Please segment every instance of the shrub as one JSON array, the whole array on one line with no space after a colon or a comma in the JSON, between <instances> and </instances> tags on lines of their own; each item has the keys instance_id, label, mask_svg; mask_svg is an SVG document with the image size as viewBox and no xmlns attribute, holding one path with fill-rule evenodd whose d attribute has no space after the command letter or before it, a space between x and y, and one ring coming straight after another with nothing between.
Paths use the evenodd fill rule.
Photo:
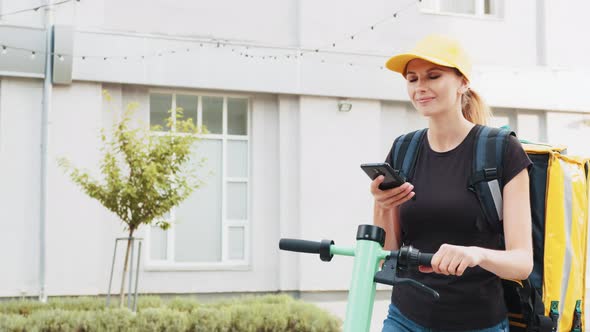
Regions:
<instances>
[{"instance_id":1,"label":"shrub","mask_svg":"<svg viewBox=\"0 0 590 332\"><path fill-rule=\"evenodd\" d=\"M202 304L193 299L176 298L166 303L154 296L140 298L138 305L139 309L137 315L125 308L106 308L103 298L68 298L52 299L46 304L24 300L0 302L0 331L17 332L63 332L67 331L86 332L118 331L149 332L302 332L333 332L340 331L341 322L335 317L311 304L295 300L286 295L250 296L227 300L212 304Z\"/></svg>"},{"instance_id":2,"label":"shrub","mask_svg":"<svg viewBox=\"0 0 590 332\"><path fill-rule=\"evenodd\" d=\"M148 308L137 314L136 321L136 326L139 331L154 332L183 332L188 330L188 322L187 313L172 310L168 308Z\"/></svg>"},{"instance_id":3,"label":"shrub","mask_svg":"<svg viewBox=\"0 0 590 332\"><path fill-rule=\"evenodd\" d=\"M0 331L11 332L24 332L25 330L27 320L24 316L13 314L0 314Z\"/></svg>"}]
</instances>

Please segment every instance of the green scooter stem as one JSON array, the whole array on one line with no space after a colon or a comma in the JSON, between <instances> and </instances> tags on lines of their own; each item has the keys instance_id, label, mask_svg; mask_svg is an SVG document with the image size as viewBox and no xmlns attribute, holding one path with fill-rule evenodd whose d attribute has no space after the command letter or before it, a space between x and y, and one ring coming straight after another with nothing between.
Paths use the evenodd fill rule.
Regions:
<instances>
[{"instance_id":1,"label":"green scooter stem","mask_svg":"<svg viewBox=\"0 0 590 332\"><path fill-rule=\"evenodd\" d=\"M331 245L330 250L331 254L340 255L355 256L349 293L348 298L348 302L343 332L348 332L369 331L372 315L376 285L374 278L379 266L379 262L387 257L391 252L382 250L380 243L369 240L358 240L354 250L347 248L342 248Z\"/></svg>"}]
</instances>

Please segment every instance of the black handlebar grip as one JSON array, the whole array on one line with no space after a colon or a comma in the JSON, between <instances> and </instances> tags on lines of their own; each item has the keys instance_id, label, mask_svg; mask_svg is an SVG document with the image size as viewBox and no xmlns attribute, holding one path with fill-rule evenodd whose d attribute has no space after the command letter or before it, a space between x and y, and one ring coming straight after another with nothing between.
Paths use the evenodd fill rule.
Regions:
<instances>
[{"instance_id":1,"label":"black handlebar grip","mask_svg":"<svg viewBox=\"0 0 590 332\"><path fill-rule=\"evenodd\" d=\"M279 240L279 247L281 250L294 251L292 252L314 253L319 254L320 252L321 243L316 241L311 241L305 240L284 238Z\"/></svg>"},{"instance_id":2,"label":"black handlebar grip","mask_svg":"<svg viewBox=\"0 0 590 332\"><path fill-rule=\"evenodd\" d=\"M434 254L426 253L420 253L419 256L418 261L418 265L430 267L431 265L431 261Z\"/></svg>"}]
</instances>

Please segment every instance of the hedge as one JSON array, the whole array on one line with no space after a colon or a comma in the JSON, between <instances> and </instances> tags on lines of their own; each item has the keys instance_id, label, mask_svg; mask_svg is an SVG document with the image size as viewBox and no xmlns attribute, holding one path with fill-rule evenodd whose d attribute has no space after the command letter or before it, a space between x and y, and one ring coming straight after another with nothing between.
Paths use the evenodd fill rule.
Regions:
<instances>
[{"instance_id":1,"label":"hedge","mask_svg":"<svg viewBox=\"0 0 590 332\"><path fill-rule=\"evenodd\" d=\"M106 331L138 331L202 332L327 332L340 331L342 322L337 318L313 305L292 298L286 295L270 295L266 296L249 296L208 304L201 303L193 299L179 298L166 302L157 297L139 297L138 312L134 313L125 308L105 307L104 299L87 297L51 299L45 304L35 301L23 300L0 302L0 331L15 332L57 332L68 331L83 332Z\"/></svg>"}]
</instances>

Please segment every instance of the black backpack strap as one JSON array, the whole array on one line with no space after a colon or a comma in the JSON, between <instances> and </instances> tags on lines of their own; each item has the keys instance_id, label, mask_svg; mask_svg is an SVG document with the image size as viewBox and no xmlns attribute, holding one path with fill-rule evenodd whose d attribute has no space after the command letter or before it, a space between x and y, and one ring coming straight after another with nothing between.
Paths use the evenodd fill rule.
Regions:
<instances>
[{"instance_id":1,"label":"black backpack strap","mask_svg":"<svg viewBox=\"0 0 590 332\"><path fill-rule=\"evenodd\" d=\"M410 181L414 173L414 169L420 148L422 142L427 129L422 129L398 137L394 142L391 152L392 166L406 181Z\"/></svg>"},{"instance_id":2,"label":"black backpack strap","mask_svg":"<svg viewBox=\"0 0 590 332\"><path fill-rule=\"evenodd\" d=\"M534 305L532 325L535 327L534 331L545 332L553 332L557 330L558 316L556 317L550 313L550 316L545 316L545 307L540 292L533 287L531 293L534 299L533 301Z\"/></svg>"},{"instance_id":3,"label":"black backpack strap","mask_svg":"<svg viewBox=\"0 0 590 332\"><path fill-rule=\"evenodd\" d=\"M483 212L487 220L493 231L502 233L503 207L502 193L503 187L502 179L503 169L503 156L506 149L508 140L510 135L516 136L513 132L503 129L494 128L485 126L478 126L476 133L474 148L474 156L472 173L469 179L468 188L476 194Z\"/></svg>"}]
</instances>

